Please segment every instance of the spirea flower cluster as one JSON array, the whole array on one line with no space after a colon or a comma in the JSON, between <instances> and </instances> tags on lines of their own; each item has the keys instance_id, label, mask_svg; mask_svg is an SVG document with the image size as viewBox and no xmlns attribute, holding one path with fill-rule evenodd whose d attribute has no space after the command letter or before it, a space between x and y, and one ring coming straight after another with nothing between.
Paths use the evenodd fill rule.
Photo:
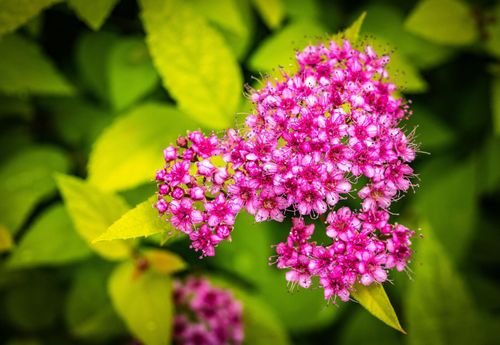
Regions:
<instances>
[{"instance_id":1,"label":"spirea flower cluster","mask_svg":"<svg viewBox=\"0 0 500 345\"><path fill-rule=\"evenodd\" d=\"M402 122L411 113L406 102L395 95L396 86L388 81L387 65L390 57L378 56L369 45L362 50L353 49L347 40L340 46L333 41L326 45L310 46L297 54L298 72L292 75L284 74L282 80L268 81L262 89L252 92L251 99L256 109L247 117L243 129L230 129L221 140L214 135L204 136L200 131L192 132L164 151L166 165L156 176L159 187L159 199L156 207L176 228L189 235L193 248L208 256L214 255L214 248L220 241L230 238L236 216L242 209L255 216L257 222L271 220L282 222L288 214L292 216L293 226L287 240L276 247L276 261L278 268L287 269L286 280L306 288L310 286L312 277L318 277L326 299L338 297L345 302L349 299L349 292L357 282L366 285L385 282L388 269L403 270L411 255L410 239L414 232L401 225L390 223L390 205L412 186L413 169L407 164L415 158L416 148L410 135L404 133ZM310 239L316 226L311 222L318 218L324 221L326 234L332 241L319 245Z\"/></svg>"},{"instance_id":2,"label":"spirea flower cluster","mask_svg":"<svg viewBox=\"0 0 500 345\"><path fill-rule=\"evenodd\" d=\"M213 287L208 280L200 278L190 278L184 282L178 280L174 282L174 295L175 311L173 331L173 342L177 345L194 345L198 344L211 345L237 345L242 343L244 335L242 316L242 306L233 296L229 291L222 289Z\"/></svg>"}]
</instances>

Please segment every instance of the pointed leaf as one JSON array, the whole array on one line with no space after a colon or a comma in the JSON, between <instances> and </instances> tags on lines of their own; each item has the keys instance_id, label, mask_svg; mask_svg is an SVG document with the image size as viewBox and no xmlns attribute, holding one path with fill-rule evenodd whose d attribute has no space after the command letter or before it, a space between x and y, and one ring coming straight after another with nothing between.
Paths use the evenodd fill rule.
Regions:
<instances>
[{"instance_id":1,"label":"pointed leaf","mask_svg":"<svg viewBox=\"0 0 500 345\"><path fill-rule=\"evenodd\" d=\"M37 15L46 8L63 0L2 0L0 3L0 36L15 30L20 26L24 24Z\"/></svg>"},{"instance_id":2,"label":"pointed leaf","mask_svg":"<svg viewBox=\"0 0 500 345\"><path fill-rule=\"evenodd\" d=\"M21 36L17 35L10 35L0 39L0 91L9 94L30 94L53 95L69 95L73 93L74 89L56 69L52 63L42 52L36 44Z\"/></svg>"},{"instance_id":3,"label":"pointed leaf","mask_svg":"<svg viewBox=\"0 0 500 345\"><path fill-rule=\"evenodd\" d=\"M415 9L410 14L405 23L406 29L415 34L434 42L445 45L465 45L472 44L479 36L472 10L465 1L457 0L424 0L419 2Z\"/></svg>"},{"instance_id":4,"label":"pointed leaf","mask_svg":"<svg viewBox=\"0 0 500 345\"><path fill-rule=\"evenodd\" d=\"M123 241L117 241L106 243L92 243L93 240L100 235L117 219L129 209L125 202L121 197L108 193L102 191L93 185L78 178L66 175L57 175L57 183L63 197L65 204L73 222L78 232L95 251L102 256L108 259L115 260L124 258L130 255L130 243Z\"/></svg>"},{"instance_id":5,"label":"pointed leaf","mask_svg":"<svg viewBox=\"0 0 500 345\"><path fill-rule=\"evenodd\" d=\"M170 275L179 271L184 270L187 266L186 262L182 258L176 254L169 252L165 250L152 249L144 252L144 256L148 263L149 267L157 273L164 275Z\"/></svg>"},{"instance_id":6,"label":"pointed leaf","mask_svg":"<svg viewBox=\"0 0 500 345\"><path fill-rule=\"evenodd\" d=\"M171 281L168 276L160 275L150 270L136 274L133 262L125 262L116 268L110 278L108 285L108 289L115 308L118 313L125 322L132 333L146 345L161 345L170 343L173 310L172 301Z\"/></svg>"},{"instance_id":7,"label":"pointed leaf","mask_svg":"<svg viewBox=\"0 0 500 345\"><path fill-rule=\"evenodd\" d=\"M116 119L116 121L104 131L95 143L89 159L89 180L103 190L112 191L121 190L135 187L141 184L152 180L156 171L164 165L162 150L175 141L179 135L184 135L187 129L196 129L196 123L171 106L159 103L147 103L136 107Z\"/></svg>"},{"instance_id":8,"label":"pointed leaf","mask_svg":"<svg viewBox=\"0 0 500 345\"><path fill-rule=\"evenodd\" d=\"M181 110L208 127L219 128L225 128L232 125L234 113L237 109L242 89L242 79L241 72L235 58L218 32L209 26L204 19L189 6L186 2L178 0L167 1L157 0L141 0L142 19L147 35L147 42L154 62L162 78L165 87L177 101Z\"/></svg>"},{"instance_id":9,"label":"pointed leaf","mask_svg":"<svg viewBox=\"0 0 500 345\"><path fill-rule=\"evenodd\" d=\"M400 324L398 318L382 285L380 284L372 284L368 286L357 284L351 292L352 296L367 310L374 316L389 326L403 333L406 333Z\"/></svg>"},{"instance_id":10,"label":"pointed leaf","mask_svg":"<svg viewBox=\"0 0 500 345\"><path fill-rule=\"evenodd\" d=\"M7 266L13 268L18 268L33 267L47 265L59 265L77 261L89 256L91 252L89 248L82 238L77 234L65 209L61 204L59 204L50 208L42 214L28 230L26 234L22 237L16 249L8 259Z\"/></svg>"},{"instance_id":11,"label":"pointed leaf","mask_svg":"<svg viewBox=\"0 0 500 345\"><path fill-rule=\"evenodd\" d=\"M261 16L264 21L269 28L274 29L278 28L281 24L285 17L285 9L283 4L281 0L253 0L254 4Z\"/></svg>"},{"instance_id":12,"label":"pointed leaf","mask_svg":"<svg viewBox=\"0 0 500 345\"><path fill-rule=\"evenodd\" d=\"M2 197L0 200L0 218L3 225L13 234L17 231L27 217L32 211L38 202L54 193L56 189L56 185L52 175L56 172L66 172L70 166L67 158L63 152L56 148L39 146L35 148L29 147L17 153L3 164L0 168L0 194Z\"/></svg>"},{"instance_id":13,"label":"pointed leaf","mask_svg":"<svg viewBox=\"0 0 500 345\"><path fill-rule=\"evenodd\" d=\"M104 23L106 19L110 14L116 4L118 0L101 0L97 1L79 0L69 0L68 4L77 14L80 19L85 22L88 26L94 30L99 30Z\"/></svg>"},{"instance_id":14,"label":"pointed leaf","mask_svg":"<svg viewBox=\"0 0 500 345\"><path fill-rule=\"evenodd\" d=\"M341 37L342 37L349 40L350 42L354 43L358 41L360 32L364 21L367 14L368 13L364 12L353 22L350 27L346 29L341 33Z\"/></svg>"},{"instance_id":15,"label":"pointed leaf","mask_svg":"<svg viewBox=\"0 0 500 345\"><path fill-rule=\"evenodd\" d=\"M153 206L156 200L156 196L154 196L124 214L117 220L102 234L97 238L96 238L94 242L115 240L118 239L126 239L140 237L145 237L162 232L171 233L170 237L178 232L167 222L160 217L157 211Z\"/></svg>"}]
</instances>

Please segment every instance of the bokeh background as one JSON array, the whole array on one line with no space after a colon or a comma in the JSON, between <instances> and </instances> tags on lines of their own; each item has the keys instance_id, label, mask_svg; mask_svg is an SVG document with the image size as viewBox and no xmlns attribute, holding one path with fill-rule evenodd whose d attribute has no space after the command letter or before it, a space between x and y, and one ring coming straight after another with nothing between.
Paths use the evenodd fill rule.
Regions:
<instances>
[{"instance_id":1,"label":"bokeh background","mask_svg":"<svg viewBox=\"0 0 500 345\"><path fill-rule=\"evenodd\" d=\"M358 1L294 0L97 0L0 0L0 344L129 344L135 338L113 306L106 286L111 273L123 258L119 248L98 247L90 242L125 212L154 194L153 175L161 165L162 149L189 128L218 131L241 123L242 115L250 111L243 84L258 87L265 75L275 75L277 65L291 70L295 50L339 32L367 11L360 35L380 52L391 54L391 74L402 95L412 101L413 116L406 125L409 132L415 127L421 151L413 165L419 187L412 191L392 210L397 220L416 229L415 254L409 272L393 273L386 289L407 336L387 327L356 303L326 304L319 289L288 291L283 274L267 263L274 243L284 240L290 224L256 224L246 215L239 216L232 242L220 245L216 257L200 260L183 238L162 245L160 236L135 241L136 248L158 248L179 254L188 264L187 273L218 275L247 291L261 308L249 330L247 344L498 344L500 337L500 63L500 5L488 0ZM82 179L58 182L66 198L60 196L54 173L66 173ZM90 181L92 187L81 187L83 179ZM151 298L165 299L149 291ZM106 208L96 194L107 200Z\"/></svg>"}]
</instances>

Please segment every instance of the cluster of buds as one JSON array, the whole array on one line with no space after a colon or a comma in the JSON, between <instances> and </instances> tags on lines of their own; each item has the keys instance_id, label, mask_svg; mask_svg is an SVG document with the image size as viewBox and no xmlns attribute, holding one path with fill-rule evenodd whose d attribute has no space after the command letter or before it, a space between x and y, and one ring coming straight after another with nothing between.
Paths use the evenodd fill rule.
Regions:
<instances>
[{"instance_id":1,"label":"cluster of buds","mask_svg":"<svg viewBox=\"0 0 500 345\"><path fill-rule=\"evenodd\" d=\"M401 225L389 223L391 203L412 187L413 169L407 164L415 158L416 147L412 142L412 132L406 135L401 124L411 113L406 102L395 95L396 87L390 82L385 68L390 59L386 56L378 56L369 45L362 50L354 49L347 40L341 46L332 40L328 45L310 46L297 54L298 71L292 75L284 73L281 80L268 81L262 89L252 92L251 99L256 110L246 117L245 126L237 130L230 129L222 139L193 132L165 150L166 167L158 172L159 198L156 208L177 228L189 235L194 249L201 250L203 255L214 255L214 247L222 240L230 238L236 216L242 209L254 215L256 222L271 220L282 222L288 212L293 218L293 226L287 241L277 246L277 266L288 270L287 281L308 288L312 277L318 276L326 299L338 297L346 302L355 283L368 284L385 282L388 269L403 270L411 255L410 239L414 232ZM305 224L305 220L324 219L326 233L332 242L319 245L311 241L315 224Z\"/></svg>"}]
</instances>

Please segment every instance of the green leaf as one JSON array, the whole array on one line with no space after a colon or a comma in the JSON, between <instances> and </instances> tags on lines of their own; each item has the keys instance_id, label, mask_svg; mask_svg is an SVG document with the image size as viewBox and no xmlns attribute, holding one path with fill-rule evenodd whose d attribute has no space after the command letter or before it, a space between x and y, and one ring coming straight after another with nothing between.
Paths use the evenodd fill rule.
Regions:
<instances>
[{"instance_id":1,"label":"green leaf","mask_svg":"<svg viewBox=\"0 0 500 345\"><path fill-rule=\"evenodd\" d=\"M89 183L72 176L64 175L58 175L56 179L68 211L77 231L96 252L107 259L115 260L122 259L130 255L130 243L123 241L118 241L102 243L93 243L93 240L99 236L117 219L130 209L122 198L113 194L101 191L100 189Z\"/></svg>"},{"instance_id":2,"label":"green leaf","mask_svg":"<svg viewBox=\"0 0 500 345\"><path fill-rule=\"evenodd\" d=\"M498 4L491 10L486 13L497 19L487 24L486 28L487 34L485 45L487 51L491 54L500 59L500 19L499 21L500 15L500 4Z\"/></svg>"},{"instance_id":3,"label":"green leaf","mask_svg":"<svg viewBox=\"0 0 500 345\"><path fill-rule=\"evenodd\" d=\"M290 344L290 340L280 320L266 304L265 302L256 295L248 292L226 280L216 277L211 277L210 280L214 285L231 291L236 299L242 304L243 308L244 338L243 344L254 345L265 345L270 344L283 345Z\"/></svg>"},{"instance_id":4,"label":"green leaf","mask_svg":"<svg viewBox=\"0 0 500 345\"><path fill-rule=\"evenodd\" d=\"M254 5L267 26L273 30L279 28L285 17L285 9L281 0L252 0Z\"/></svg>"},{"instance_id":5,"label":"green leaf","mask_svg":"<svg viewBox=\"0 0 500 345\"><path fill-rule=\"evenodd\" d=\"M476 224L476 219L478 211L477 206L476 176L475 163L470 160L460 164L455 164L446 160L436 160L420 169L421 175L420 187L416 197L416 205L418 214L428 219L437 236L445 246L450 256L456 259L461 259L466 252Z\"/></svg>"},{"instance_id":6,"label":"green leaf","mask_svg":"<svg viewBox=\"0 0 500 345\"><path fill-rule=\"evenodd\" d=\"M12 97L0 95L0 118L5 118L12 117L21 118L24 120L31 120L34 113L34 109L30 101L27 97Z\"/></svg>"},{"instance_id":7,"label":"green leaf","mask_svg":"<svg viewBox=\"0 0 500 345\"><path fill-rule=\"evenodd\" d=\"M104 23L106 19L111 13L118 0L102 0L94 2L95 1L79 0L68 0L68 5L76 12L78 17L94 30L99 30Z\"/></svg>"},{"instance_id":8,"label":"green leaf","mask_svg":"<svg viewBox=\"0 0 500 345\"><path fill-rule=\"evenodd\" d=\"M415 9L411 13L405 22L405 26L407 30L426 39L439 44L454 46L468 45L474 43L477 39L479 35L477 26L473 16L472 11L468 4L460 0L424 0L419 2Z\"/></svg>"},{"instance_id":9,"label":"green leaf","mask_svg":"<svg viewBox=\"0 0 500 345\"><path fill-rule=\"evenodd\" d=\"M160 217L157 211L153 206L157 199L155 195L149 199L122 215L122 217L117 220L103 233L97 238L96 238L94 242L115 240L118 239L125 239L150 236L157 233L164 232L170 232L172 236L178 232L166 221L161 218Z\"/></svg>"},{"instance_id":10,"label":"green leaf","mask_svg":"<svg viewBox=\"0 0 500 345\"><path fill-rule=\"evenodd\" d=\"M416 140L421 146L419 147L425 151L427 150L430 152L444 147L448 147L455 141L456 137L455 133L446 125L441 121L435 113L432 113L430 109L415 103L411 107L413 114L406 123L407 130L410 131L416 126Z\"/></svg>"},{"instance_id":11,"label":"green leaf","mask_svg":"<svg viewBox=\"0 0 500 345\"><path fill-rule=\"evenodd\" d=\"M113 267L112 264L100 261L93 260L78 268L66 299L65 319L67 326L74 337L93 340L98 340L103 343L108 339L114 336L126 333L125 326L114 310L107 289L107 281Z\"/></svg>"},{"instance_id":12,"label":"green leaf","mask_svg":"<svg viewBox=\"0 0 500 345\"><path fill-rule=\"evenodd\" d=\"M63 1L61 0L0 0L0 36L13 31L30 20L32 18L39 14L40 12L56 3Z\"/></svg>"},{"instance_id":13,"label":"green leaf","mask_svg":"<svg viewBox=\"0 0 500 345\"><path fill-rule=\"evenodd\" d=\"M118 313L125 322L132 333L142 342L146 345L158 345L170 343L173 310L172 299L171 282L168 276L160 275L150 270L143 272L136 272L132 262L125 262L117 267L110 278L108 285L108 290L115 308Z\"/></svg>"},{"instance_id":14,"label":"green leaf","mask_svg":"<svg viewBox=\"0 0 500 345\"><path fill-rule=\"evenodd\" d=\"M5 294L2 309L2 316L6 316L12 325L21 330L33 332L49 328L54 325L61 310L62 302L61 296L63 293L51 275L34 271L21 277L20 281L14 284Z\"/></svg>"},{"instance_id":15,"label":"green leaf","mask_svg":"<svg viewBox=\"0 0 500 345\"><path fill-rule=\"evenodd\" d=\"M109 72L110 101L115 110L122 110L131 105L156 87L159 77L153 65L146 46L142 38L129 38L122 39L114 45L110 52L108 67Z\"/></svg>"},{"instance_id":16,"label":"green leaf","mask_svg":"<svg viewBox=\"0 0 500 345\"><path fill-rule=\"evenodd\" d=\"M242 79L241 72L235 58L218 32L213 29L185 2L178 0L167 1L155 0L141 0L142 19L147 35L147 42L154 62L162 78L165 87L177 101L181 110L208 127L217 128L225 128L231 126L233 117L238 105L242 91Z\"/></svg>"},{"instance_id":17,"label":"green leaf","mask_svg":"<svg viewBox=\"0 0 500 345\"><path fill-rule=\"evenodd\" d=\"M346 39L353 43L357 42L359 38L360 31L364 21L367 14L368 13L364 12L353 22L350 27L344 30L340 35L341 37Z\"/></svg>"},{"instance_id":18,"label":"green leaf","mask_svg":"<svg viewBox=\"0 0 500 345\"><path fill-rule=\"evenodd\" d=\"M7 228L5 228L1 223L0 226L0 253L6 252L10 251L13 247L14 246L11 234L10 233Z\"/></svg>"},{"instance_id":19,"label":"green leaf","mask_svg":"<svg viewBox=\"0 0 500 345\"><path fill-rule=\"evenodd\" d=\"M21 239L16 249L8 259L7 266L13 268L21 268L48 265L57 265L64 264L80 260L90 255L91 252L87 245L76 232L73 227L65 208L59 204L50 208L42 214L28 230L28 231Z\"/></svg>"},{"instance_id":20,"label":"green leaf","mask_svg":"<svg viewBox=\"0 0 500 345\"><path fill-rule=\"evenodd\" d=\"M143 254L145 259L152 270L159 274L166 275L170 275L179 271L184 270L187 266L186 262L182 258L176 254L167 251L165 250L152 249L146 250Z\"/></svg>"},{"instance_id":21,"label":"green leaf","mask_svg":"<svg viewBox=\"0 0 500 345\"><path fill-rule=\"evenodd\" d=\"M109 95L108 60L111 50L119 40L118 34L110 32L102 31L83 34L76 43L76 63L82 80L87 89L105 103L109 103Z\"/></svg>"},{"instance_id":22,"label":"green leaf","mask_svg":"<svg viewBox=\"0 0 500 345\"><path fill-rule=\"evenodd\" d=\"M31 147L23 150L12 157L0 167L0 195L4 196L0 199L0 218L3 225L8 229L11 234L14 234L24 222L26 218L32 211L39 201L49 196L55 192L56 186L52 176L56 172L66 172L70 166L67 158L63 152L56 148L40 146L36 148Z\"/></svg>"},{"instance_id":23,"label":"green leaf","mask_svg":"<svg viewBox=\"0 0 500 345\"><path fill-rule=\"evenodd\" d=\"M323 10L319 0L310 0L306 1L300 0L283 0L284 7L286 12L291 18L298 19L302 19L306 18L311 19L317 19L321 18L322 12Z\"/></svg>"},{"instance_id":24,"label":"green leaf","mask_svg":"<svg viewBox=\"0 0 500 345\"><path fill-rule=\"evenodd\" d=\"M337 337L329 344L336 345L350 345L354 344L373 345L399 345L402 343L398 337L399 333L392 329L387 327L381 327L379 321L374 318L363 310L358 308L356 312L350 315L345 326L342 327L342 332L340 335L340 343Z\"/></svg>"},{"instance_id":25,"label":"green leaf","mask_svg":"<svg viewBox=\"0 0 500 345\"><path fill-rule=\"evenodd\" d=\"M481 332L477 312L462 278L453 266L448 257L446 249L442 247L428 226L422 226L424 237L420 242L414 260L414 277L407 295L406 306L408 324L409 344L414 345L477 344L481 343Z\"/></svg>"},{"instance_id":26,"label":"green leaf","mask_svg":"<svg viewBox=\"0 0 500 345\"><path fill-rule=\"evenodd\" d=\"M493 119L494 129L494 133L496 136L500 136L500 76L496 76L493 80L491 88L491 95Z\"/></svg>"},{"instance_id":27,"label":"green leaf","mask_svg":"<svg viewBox=\"0 0 500 345\"><path fill-rule=\"evenodd\" d=\"M89 159L88 171L90 181L101 189L111 191L121 190L135 187L154 178L154 173L164 165L162 150L175 141L179 135L184 135L187 129L196 129L196 123L171 106L158 103L147 103L136 107L121 116L110 126L106 129L95 143Z\"/></svg>"},{"instance_id":28,"label":"green leaf","mask_svg":"<svg viewBox=\"0 0 500 345\"><path fill-rule=\"evenodd\" d=\"M485 144L480 153L478 165L482 167L477 173L478 176L477 181L478 181L479 193L484 194L492 195L500 189L500 160L497 158L500 157L500 137L496 136L488 139Z\"/></svg>"},{"instance_id":29,"label":"green leaf","mask_svg":"<svg viewBox=\"0 0 500 345\"><path fill-rule=\"evenodd\" d=\"M253 71L266 72L270 72L280 66L284 67L288 71L293 71L297 70L297 65L295 57L295 50L300 50L311 44L316 44L323 35L328 31L315 21L303 20L299 22L293 22L288 25L265 40L261 44L255 51L249 61L249 66Z\"/></svg>"},{"instance_id":30,"label":"green leaf","mask_svg":"<svg viewBox=\"0 0 500 345\"><path fill-rule=\"evenodd\" d=\"M42 52L36 44L18 35L10 35L0 39L0 91L9 94L17 95L22 94L57 95L69 95L73 93L74 89L56 69L52 63Z\"/></svg>"},{"instance_id":31,"label":"green leaf","mask_svg":"<svg viewBox=\"0 0 500 345\"><path fill-rule=\"evenodd\" d=\"M403 333L406 333L400 324L398 318L384 289L383 285L379 284L372 284L369 286L365 286L357 283L351 293L351 295L367 310L374 316L389 326Z\"/></svg>"}]
</instances>

